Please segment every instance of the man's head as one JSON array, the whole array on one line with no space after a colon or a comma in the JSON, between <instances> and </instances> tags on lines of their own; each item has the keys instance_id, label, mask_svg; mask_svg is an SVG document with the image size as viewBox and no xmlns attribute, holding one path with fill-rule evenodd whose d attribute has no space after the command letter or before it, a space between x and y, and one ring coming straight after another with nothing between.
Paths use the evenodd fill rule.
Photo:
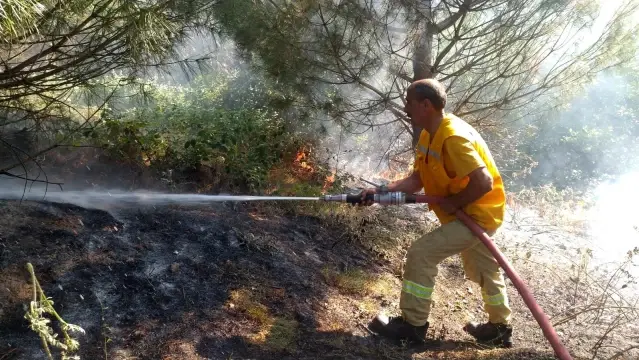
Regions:
<instances>
[{"instance_id":1,"label":"man's head","mask_svg":"<svg viewBox=\"0 0 639 360\"><path fill-rule=\"evenodd\" d=\"M427 127L434 121L441 117L445 107L447 99L445 88L441 83L433 79L426 79L413 82L409 87L407 91L405 111L415 125L422 127Z\"/></svg>"}]
</instances>

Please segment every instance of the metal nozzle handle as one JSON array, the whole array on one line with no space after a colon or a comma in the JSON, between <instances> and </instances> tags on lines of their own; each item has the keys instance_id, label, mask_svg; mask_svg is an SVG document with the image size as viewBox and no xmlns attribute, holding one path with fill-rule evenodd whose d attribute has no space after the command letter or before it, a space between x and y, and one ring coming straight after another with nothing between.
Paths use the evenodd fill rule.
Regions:
<instances>
[{"instance_id":1,"label":"metal nozzle handle","mask_svg":"<svg viewBox=\"0 0 639 360\"><path fill-rule=\"evenodd\" d=\"M408 200L406 194L401 192L387 192L389 193L375 194L367 194L364 200L361 194L350 194L328 195L321 197L320 200L325 201L329 201L347 203L355 205L370 201L384 205L399 205L407 203L407 202L412 203L415 201L410 198Z\"/></svg>"}]
</instances>

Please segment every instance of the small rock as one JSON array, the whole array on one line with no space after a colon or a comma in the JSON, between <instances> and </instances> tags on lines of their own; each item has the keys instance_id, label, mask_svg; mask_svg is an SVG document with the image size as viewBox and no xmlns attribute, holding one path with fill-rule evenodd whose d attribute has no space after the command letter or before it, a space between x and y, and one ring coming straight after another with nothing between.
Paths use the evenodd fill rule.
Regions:
<instances>
[{"instance_id":1,"label":"small rock","mask_svg":"<svg viewBox=\"0 0 639 360\"><path fill-rule=\"evenodd\" d=\"M309 314L305 311L300 310L296 310L295 313L295 317L298 322L302 323L309 324L313 322L313 316Z\"/></svg>"},{"instance_id":2,"label":"small rock","mask_svg":"<svg viewBox=\"0 0 639 360\"><path fill-rule=\"evenodd\" d=\"M318 255L310 251L305 251L304 253L305 255L316 263L318 264L322 264L323 262L319 259Z\"/></svg>"},{"instance_id":3,"label":"small rock","mask_svg":"<svg viewBox=\"0 0 639 360\"><path fill-rule=\"evenodd\" d=\"M227 239L229 243L229 246L236 248L239 247L239 242L237 238L234 233L230 233L227 235Z\"/></svg>"},{"instance_id":4,"label":"small rock","mask_svg":"<svg viewBox=\"0 0 639 360\"><path fill-rule=\"evenodd\" d=\"M172 263L170 267L171 272L176 273L179 271L179 263Z\"/></svg>"},{"instance_id":5,"label":"small rock","mask_svg":"<svg viewBox=\"0 0 639 360\"><path fill-rule=\"evenodd\" d=\"M296 240L297 240L303 243L306 242L303 240L308 240L308 237L306 235L302 234L299 232L294 230L293 233L295 236Z\"/></svg>"}]
</instances>

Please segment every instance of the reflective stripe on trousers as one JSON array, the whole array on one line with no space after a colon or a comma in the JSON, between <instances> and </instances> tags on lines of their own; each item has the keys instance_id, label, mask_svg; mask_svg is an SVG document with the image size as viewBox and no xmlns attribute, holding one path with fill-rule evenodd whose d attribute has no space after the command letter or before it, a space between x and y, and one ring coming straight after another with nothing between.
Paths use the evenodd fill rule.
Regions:
<instances>
[{"instance_id":1,"label":"reflective stripe on trousers","mask_svg":"<svg viewBox=\"0 0 639 360\"><path fill-rule=\"evenodd\" d=\"M404 280L403 283L402 291L409 294L422 299L430 300L433 292L433 287L426 287L413 282L408 280Z\"/></svg>"},{"instance_id":2,"label":"reflective stripe on trousers","mask_svg":"<svg viewBox=\"0 0 639 360\"><path fill-rule=\"evenodd\" d=\"M492 306L496 306L504 304L506 299L505 295L501 293L494 295L488 295L487 293L483 292L482 291L482 296L485 303L486 304Z\"/></svg>"}]
</instances>

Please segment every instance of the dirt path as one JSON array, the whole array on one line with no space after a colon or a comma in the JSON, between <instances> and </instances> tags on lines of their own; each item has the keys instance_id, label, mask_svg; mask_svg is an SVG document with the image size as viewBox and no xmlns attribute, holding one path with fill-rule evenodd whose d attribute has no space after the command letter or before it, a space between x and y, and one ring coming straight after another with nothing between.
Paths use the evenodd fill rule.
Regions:
<instances>
[{"instance_id":1,"label":"dirt path","mask_svg":"<svg viewBox=\"0 0 639 360\"><path fill-rule=\"evenodd\" d=\"M58 311L64 319L85 329L87 334L78 336L82 359L410 359L551 359L548 345L511 285L511 300L515 309L516 347L510 350L485 349L472 342L460 329L469 317L483 320L478 286L464 280L459 261L453 258L441 265L429 335L440 341L427 349L398 349L370 335L363 326L378 310L397 312L401 261L387 257L367 240L366 223L375 217L360 217L361 233L345 232L338 222L327 223L318 217L286 214L266 207L221 204L207 207L132 209L115 217L106 212L66 205L6 202L0 202L0 360L45 359L38 336L30 330L24 316L24 308L32 295L25 264L31 261L47 296L52 298ZM410 222L398 216L397 222ZM544 286L538 280L533 286ZM398 244L382 244L398 248Z\"/></svg>"}]
</instances>

